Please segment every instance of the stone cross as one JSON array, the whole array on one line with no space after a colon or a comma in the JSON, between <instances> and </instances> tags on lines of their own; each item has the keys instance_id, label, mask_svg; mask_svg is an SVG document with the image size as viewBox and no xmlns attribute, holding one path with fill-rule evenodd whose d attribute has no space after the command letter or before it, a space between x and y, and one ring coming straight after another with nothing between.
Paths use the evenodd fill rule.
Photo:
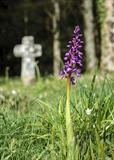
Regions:
<instances>
[{"instance_id":1,"label":"stone cross","mask_svg":"<svg viewBox=\"0 0 114 160\"><path fill-rule=\"evenodd\" d=\"M22 57L21 75L21 78L24 84L27 85L28 85L34 82L35 80L35 57L40 57L42 54L42 49L40 44L34 44L34 37L32 36L24 36L22 39L22 44L17 45L15 46L13 51L15 56L18 57Z\"/></svg>"}]
</instances>

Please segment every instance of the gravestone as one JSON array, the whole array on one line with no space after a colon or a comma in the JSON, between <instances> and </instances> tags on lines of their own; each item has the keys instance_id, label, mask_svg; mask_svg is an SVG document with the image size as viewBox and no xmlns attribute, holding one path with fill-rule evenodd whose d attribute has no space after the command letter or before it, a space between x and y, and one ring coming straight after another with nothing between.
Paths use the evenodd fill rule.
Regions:
<instances>
[{"instance_id":1,"label":"gravestone","mask_svg":"<svg viewBox=\"0 0 114 160\"><path fill-rule=\"evenodd\" d=\"M22 44L17 45L14 47L14 51L13 51L15 56L18 57L22 57L21 73L21 78L24 84L24 85L28 85L32 84L35 80L36 79L35 68L35 59L36 57L40 57L42 54L42 49L40 44L34 44L34 37L32 36L24 36L22 39Z\"/></svg>"}]
</instances>

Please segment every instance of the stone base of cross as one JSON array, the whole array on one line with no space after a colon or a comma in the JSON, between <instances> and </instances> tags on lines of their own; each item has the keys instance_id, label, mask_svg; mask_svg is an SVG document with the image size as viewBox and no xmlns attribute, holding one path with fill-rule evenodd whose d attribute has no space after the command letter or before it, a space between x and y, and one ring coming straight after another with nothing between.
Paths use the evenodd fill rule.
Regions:
<instances>
[{"instance_id":1,"label":"stone base of cross","mask_svg":"<svg viewBox=\"0 0 114 160\"><path fill-rule=\"evenodd\" d=\"M35 68L36 64L35 63L35 59L36 57L40 57L42 54L42 49L40 44L34 44L34 37L30 36L24 36L22 39L22 44L18 45L17 44L14 48L14 55L17 57L22 57L21 73L21 78L24 84L25 85L29 85L35 82L36 77Z\"/></svg>"}]
</instances>

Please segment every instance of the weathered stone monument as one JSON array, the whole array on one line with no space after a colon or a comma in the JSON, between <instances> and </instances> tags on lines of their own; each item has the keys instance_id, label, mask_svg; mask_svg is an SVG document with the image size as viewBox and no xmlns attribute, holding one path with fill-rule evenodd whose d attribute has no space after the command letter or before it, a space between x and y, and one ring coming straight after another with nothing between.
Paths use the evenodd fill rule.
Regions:
<instances>
[{"instance_id":1,"label":"weathered stone monument","mask_svg":"<svg viewBox=\"0 0 114 160\"><path fill-rule=\"evenodd\" d=\"M22 39L22 44L16 45L14 48L14 55L17 57L22 57L21 75L21 78L24 84L24 85L28 85L32 84L35 80L36 76L35 71L35 57L40 57L42 54L42 49L40 44L34 44L34 37L32 36L24 36Z\"/></svg>"}]
</instances>

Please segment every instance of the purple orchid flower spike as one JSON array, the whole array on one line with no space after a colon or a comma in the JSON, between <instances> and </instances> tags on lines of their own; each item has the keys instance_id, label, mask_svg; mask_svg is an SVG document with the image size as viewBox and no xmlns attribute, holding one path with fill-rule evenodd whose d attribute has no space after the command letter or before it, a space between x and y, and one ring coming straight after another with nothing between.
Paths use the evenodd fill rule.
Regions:
<instances>
[{"instance_id":1,"label":"purple orchid flower spike","mask_svg":"<svg viewBox=\"0 0 114 160\"><path fill-rule=\"evenodd\" d=\"M73 33L72 39L73 40L69 41L67 46L68 50L65 54L64 59L64 63L65 61L63 69L60 71L60 75L64 78L64 77L66 78L70 78L71 84L74 85L76 81L75 78L75 74L78 78L79 76L80 78L83 65L82 63L83 57L83 53L81 51L83 45L83 41L81 39L82 35L80 31L80 27L78 26L76 26Z\"/></svg>"}]
</instances>

